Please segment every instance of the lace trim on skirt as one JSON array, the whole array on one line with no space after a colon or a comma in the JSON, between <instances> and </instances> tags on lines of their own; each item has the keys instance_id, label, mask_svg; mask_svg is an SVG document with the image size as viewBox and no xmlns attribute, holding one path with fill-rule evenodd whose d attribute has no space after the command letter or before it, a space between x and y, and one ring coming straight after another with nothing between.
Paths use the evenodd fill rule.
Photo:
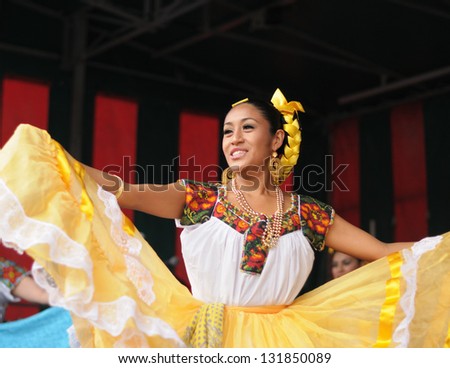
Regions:
<instances>
[{"instance_id":1,"label":"lace trim on skirt","mask_svg":"<svg viewBox=\"0 0 450 368\"><path fill-rule=\"evenodd\" d=\"M112 302L92 302L94 288L92 273L92 262L87 251L82 244L76 242L67 236L61 229L54 225L28 217L19 201L0 178L0 206L3 212L0 224L0 232L4 245L21 252L40 244L47 244L52 262L83 271L88 279L87 287L66 297L61 294L50 275L37 262L33 266L33 275L40 286L47 290L51 305L63 307L98 328L107 332L113 336L120 336L119 340L115 343L115 347L128 347L127 341L132 341L134 347L148 347L145 336L159 336L163 338L174 340L178 346L185 346L175 331L167 323L160 319L142 314L132 298L123 296ZM118 203L112 204L107 193L100 189L104 193L99 195L108 210L108 217L112 220L111 235L117 246L123 248L127 266L127 276L138 291L140 298L150 305L154 299L152 288L153 283L150 272L136 258L142 246L138 240L127 235L118 224L119 212L122 217ZM126 323L130 318L134 320L136 327L132 329L124 329Z\"/></svg>"},{"instance_id":2,"label":"lace trim on skirt","mask_svg":"<svg viewBox=\"0 0 450 368\"><path fill-rule=\"evenodd\" d=\"M401 267L402 274L406 284L406 289L400 300L400 305L404 312L405 316L393 333L393 341L398 344L396 347L408 347L409 341L410 339L409 326L415 314L415 298L417 290L417 279L418 263L423 254L435 249L438 243L442 242L442 236L437 236L433 237L427 237L414 244L410 249L405 249L401 252L404 259L403 265Z\"/></svg>"}]
</instances>

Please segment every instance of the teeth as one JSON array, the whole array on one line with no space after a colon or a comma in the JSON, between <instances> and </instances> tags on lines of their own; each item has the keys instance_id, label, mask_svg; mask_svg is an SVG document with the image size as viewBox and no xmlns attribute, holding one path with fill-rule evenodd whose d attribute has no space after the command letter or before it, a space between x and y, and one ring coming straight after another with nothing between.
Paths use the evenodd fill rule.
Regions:
<instances>
[{"instance_id":1,"label":"teeth","mask_svg":"<svg viewBox=\"0 0 450 368\"><path fill-rule=\"evenodd\" d=\"M242 157L245 153L245 151L236 151L232 153L231 156L231 157L236 158Z\"/></svg>"}]
</instances>

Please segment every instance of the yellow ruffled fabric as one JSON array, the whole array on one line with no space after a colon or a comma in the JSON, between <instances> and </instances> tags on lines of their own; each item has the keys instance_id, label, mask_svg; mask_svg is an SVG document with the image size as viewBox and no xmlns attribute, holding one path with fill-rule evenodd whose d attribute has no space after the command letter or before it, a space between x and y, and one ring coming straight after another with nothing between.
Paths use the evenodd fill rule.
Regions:
<instances>
[{"instance_id":1,"label":"yellow ruffled fabric","mask_svg":"<svg viewBox=\"0 0 450 368\"><path fill-rule=\"evenodd\" d=\"M393 338L394 331L401 336L399 326L405 318L405 314L400 305L401 298L406 289L405 281L401 276L398 283L395 269L404 259L396 253L388 257L371 263L351 273L330 282L296 299L293 304L278 312L264 314L262 319L260 313L250 313L236 309L228 310L225 316L223 347L237 346L246 347L264 346L277 347L389 347L404 346ZM414 299L415 312L408 326L409 341L404 347L445 347L450 319L450 294L444 283L449 277L450 234L445 235L443 242L431 253L427 253L421 257L417 279L417 292ZM239 329L235 326L251 326L251 330Z\"/></svg>"},{"instance_id":2,"label":"yellow ruffled fabric","mask_svg":"<svg viewBox=\"0 0 450 368\"><path fill-rule=\"evenodd\" d=\"M83 347L176 347L180 346L241 347L448 347L450 336L450 233L418 243L415 247L374 262L298 298L289 306L268 306L245 308L204 303L195 299L185 287L178 282L132 224L120 211L113 195L105 192L83 171L83 167L44 131L22 124L0 152L0 236L7 245L27 252L46 272L35 272L36 277L49 291L52 304L59 305L71 311L78 339Z\"/></svg>"}]
</instances>

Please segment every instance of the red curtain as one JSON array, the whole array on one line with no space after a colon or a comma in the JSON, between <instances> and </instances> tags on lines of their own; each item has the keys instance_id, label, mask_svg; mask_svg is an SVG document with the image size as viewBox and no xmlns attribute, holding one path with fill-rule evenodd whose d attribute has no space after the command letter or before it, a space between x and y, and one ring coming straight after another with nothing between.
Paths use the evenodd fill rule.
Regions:
<instances>
[{"instance_id":1,"label":"red curtain","mask_svg":"<svg viewBox=\"0 0 450 368\"><path fill-rule=\"evenodd\" d=\"M19 78L5 77L2 82L1 89L0 131L1 145L3 145L10 137L18 125L22 123L27 123L43 129L48 129L49 97L50 86L46 83ZM3 247L0 247L0 254L14 261L25 268L30 269L33 260L26 255L19 255L14 251Z\"/></svg>"},{"instance_id":2,"label":"red curtain","mask_svg":"<svg viewBox=\"0 0 450 368\"><path fill-rule=\"evenodd\" d=\"M95 99L94 127L93 140L93 156L92 158L93 166L99 169L104 170L121 177L126 181L132 183L136 182L135 175L141 171L137 170L136 163L138 104L134 101L118 97L114 97L98 94ZM133 211L123 210L128 217L133 218Z\"/></svg>"},{"instance_id":3,"label":"red curtain","mask_svg":"<svg viewBox=\"0 0 450 368\"><path fill-rule=\"evenodd\" d=\"M179 141L179 178L208 182L217 182L219 171L219 151L221 147L219 143L219 118L212 116L186 112L182 112L180 116ZM179 260L179 262L175 269L175 273L178 278L187 285L189 285L184 264L182 260L181 247L179 239L180 229L177 232L175 254Z\"/></svg>"},{"instance_id":4,"label":"red curtain","mask_svg":"<svg viewBox=\"0 0 450 368\"><path fill-rule=\"evenodd\" d=\"M421 102L399 106L392 109L391 115L392 162L393 168L395 223L395 241L411 241L418 240L426 236L428 232L427 219L427 195L425 153L424 122Z\"/></svg>"},{"instance_id":5,"label":"red curtain","mask_svg":"<svg viewBox=\"0 0 450 368\"><path fill-rule=\"evenodd\" d=\"M337 122L334 126L332 132L331 140L332 158L333 158L331 170L336 175L327 180L331 182L331 203L338 214L351 223L356 226L360 227L360 160L359 149L360 145L359 138L359 122L357 118L353 118L343 121ZM329 169L327 174L331 173ZM342 171L338 168L341 167Z\"/></svg>"},{"instance_id":6,"label":"red curtain","mask_svg":"<svg viewBox=\"0 0 450 368\"><path fill-rule=\"evenodd\" d=\"M27 123L43 129L48 129L49 95L50 86L46 83L17 78L7 77L2 80L0 97L1 95L0 107L0 139L2 147L10 137L18 125L22 123ZM9 321L26 317L36 313L40 310L34 305L25 303L19 304L11 304L7 309L5 319ZM32 263L32 259L25 254L21 255L13 250L6 248L0 242L0 255L15 262L26 269L30 271Z\"/></svg>"},{"instance_id":7,"label":"red curtain","mask_svg":"<svg viewBox=\"0 0 450 368\"><path fill-rule=\"evenodd\" d=\"M27 123L43 129L48 129L49 93L49 85L45 83L16 78L6 77L2 82L1 105L0 128L1 126L0 135L2 147L13 133L16 127L21 123Z\"/></svg>"}]
</instances>

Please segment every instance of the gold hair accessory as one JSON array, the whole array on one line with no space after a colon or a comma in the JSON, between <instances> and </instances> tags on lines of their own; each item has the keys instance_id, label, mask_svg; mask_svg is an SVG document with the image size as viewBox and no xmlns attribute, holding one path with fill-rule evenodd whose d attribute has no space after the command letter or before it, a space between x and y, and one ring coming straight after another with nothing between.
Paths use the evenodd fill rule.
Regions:
<instances>
[{"instance_id":1,"label":"gold hair accessory","mask_svg":"<svg viewBox=\"0 0 450 368\"><path fill-rule=\"evenodd\" d=\"M304 112L303 106L297 101L292 101L288 102L278 87L273 95L271 101L275 107L283 116L286 122L283 126L283 130L287 133L287 143L284 148L284 152L280 158L281 166L279 174L278 183L282 183L289 175L293 169L299 157L301 140L301 132L298 120L297 113L299 111Z\"/></svg>"},{"instance_id":2,"label":"gold hair accessory","mask_svg":"<svg viewBox=\"0 0 450 368\"><path fill-rule=\"evenodd\" d=\"M247 98L245 98L232 104L231 106L234 107L240 104L247 102L249 99Z\"/></svg>"},{"instance_id":3,"label":"gold hair accessory","mask_svg":"<svg viewBox=\"0 0 450 368\"><path fill-rule=\"evenodd\" d=\"M124 181L118 176L113 174L109 174L114 177L118 180L119 186L119 188L112 193L115 195L116 199L119 199L123 193L124 189Z\"/></svg>"}]
</instances>

